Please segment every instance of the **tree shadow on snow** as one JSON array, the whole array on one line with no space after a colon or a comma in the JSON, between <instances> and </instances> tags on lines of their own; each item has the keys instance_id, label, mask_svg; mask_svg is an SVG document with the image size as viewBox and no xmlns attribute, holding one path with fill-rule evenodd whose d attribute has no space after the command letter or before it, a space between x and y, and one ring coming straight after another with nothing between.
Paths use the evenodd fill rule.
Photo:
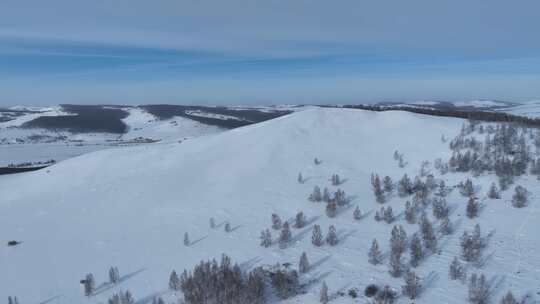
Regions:
<instances>
[{"instance_id":1,"label":"tree shadow on snow","mask_svg":"<svg viewBox=\"0 0 540 304\"><path fill-rule=\"evenodd\" d=\"M191 242L188 247L190 247L202 241L207 238L208 238L208 235L207 235L205 236L204 236Z\"/></svg>"},{"instance_id":2,"label":"tree shadow on snow","mask_svg":"<svg viewBox=\"0 0 540 304\"><path fill-rule=\"evenodd\" d=\"M350 282L346 284L345 285L338 289L329 296L329 300L331 301L336 299L338 298L345 293L345 291L351 284Z\"/></svg>"},{"instance_id":3,"label":"tree shadow on snow","mask_svg":"<svg viewBox=\"0 0 540 304\"><path fill-rule=\"evenodd\" d=\"M425 290L429 289L439 278L439 274L433 271L431 271L423 280L422 289Z\"/></svg>"},{"instance_id":4,"label":"tree shadow on snow","mask_svg":"<svg viewBox=\"0 0 540 304\"><path fill-rule=\"evenodd\" d=\"M347 230L339 230L337 234L338 238L338 243L341 244L345 242L347 238L357 233L359 231L355 229L347 232L345 231Z\"/></svg>"},{"instance_id":5,"label":"tree shadow on snow","mask_svg":"<svg viewBox=\"0 0 540 304\"><path fill-rule=\"evenodd\" d=\"M39 303L40 304L46 304L51 302L62 297L64 295L59 295L52 297Z\"/></svg>"},{"instance_id":6,"label":"tree shadow on snow","mask_svg":"<svg viewBox=\"0 0 540 304\"><path fill-rule=\"evenodd\" d=\"M314 216L312 217L308 220L306 221L305 225L308 226L312 224L318 220L319 220L321 216Z\"/></svg>"},{"instance_id":7,"label":"tree shadow on snow","mask_svg":"<svg viewBox=\"0 0 540 304\"><path fill-rule=\"evenodd\" d=\"M310 265L309 270L310 272L314 270L323 264L327 261L332 257L332 255L328 255L318 260L312 264Z\"/></svg>"},{"instance_id":8,"label":"tree shadow on snow","mask_svg":"<svg viewBox=\"0 0 540 304\"><path fill-rule=\"evenodd\" d=\"M168 293L168 291L162 291L160 292L156 292L146 296L134 302L136 303L133 304L145 304L152 303L152 301L156 298L164 295Z\"/></svg>"},{"instance_id":9,"label":"tree shadow on snow","mask_svg":"<svg viewBox=\"0 0 540 304\"><path fill-rule=\"evenodd\" d=\"M240 269L244 271L246 271L250 269L255 265L261 261L263 260L259 257L255 257L239 264Z\"/></svg>"},{"instance_id":10,"label":"tree shadow on snow","mask_svg":"<svg viewBox=\"0 0 540 304\"><path fill-rule=\"evenodd\" d=\"M97 287L95 291L92 295L95 296L100 294L119 285L133 277L146 270L146 268L142 268L142 269L136 271L125 275L120 277L120 278L118 282L119 283L113 284L109 282L105 282L101 284Z\"/></svg>"},{"instance_id":11,"label":"tree shadow on snow","mask_svg":"<svg viewBox=\"0 0 540 304\"><path fill-rule=\"evenodd\" d=\"M363 219L368 217L375 211L372 209L366 213L362 214L360 218L360 220L364 220Z\"/></svg>"},{"instance_id":12,"label":"tree shadow on snow","mask_svg":"<svg viewBox=\"0 0 540 304\"><path fill-rule=\"evenodd\" d=\"M295 243L301 241L305 236L305 235L309 233L312 229L311 227L308 227L302 230L291 238L291 243Z\"/></svg>"},{"instance_id":13,"label":"tree shadow on snow","mask_svg":"<svg viewBox=\"0 0 540 304\"><path fill-rule=\"evenodd\" d=\"M306 290L311 288L315 285L319 284L321 282L332 273L332 271L328 271L323 273L318 273L314 275L314 277L304 284L302 287L304 287Z\"/></svg>"}]
</instances>

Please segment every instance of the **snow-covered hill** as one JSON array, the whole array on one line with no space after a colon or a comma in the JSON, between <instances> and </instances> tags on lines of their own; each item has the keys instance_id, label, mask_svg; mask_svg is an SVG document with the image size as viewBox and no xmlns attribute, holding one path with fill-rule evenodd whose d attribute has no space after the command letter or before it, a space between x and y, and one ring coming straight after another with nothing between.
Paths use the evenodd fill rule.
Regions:
<instances>
[{"instance_id":1,"label":"snow-covered hill","mask_svg":"<svg viewBox=\"0 0 540 304\"><path fill-rule=\"evenodd\" d=\"M389 276L387 258L381 266L368 264L367 253L373 239L378 239L384 253L388 254L391 225L373 220L374 211L379 209L371 191L370 176L372 172L398 179L405 173L416 176L422 162L451 156L448 144L441 142L441 135L450 138L459 134L463 120L435 117L395 111L379 112L339 109L311 109L261 123L181 142L103 150L67 160L41 171L0 177L0 241L19 240L24 242L16 247L0 247L0 298L17 295L21 303L49 303L53 304L104 303L115 292L129 289L140 303L147 303L160 294L169 303L176 297L168 291L168 278L171 270L190 269L202 259L218 258L224 252L246 269L258 265L291 262L295 268L302 252L306 251L313 267L300 281L316 280L305 293L282 303L318 303L321 280L327 281L333 303L365 303L365 299L337 295L352 288L364 289L370 283L386 284L399 289L404 280ZM530 205L522 209L512 208L509 201L513 191L505 191L501 200L488 200L484 195L494 178L491 174L473 178L484 206L478 219L465 218L466 199L455 190L446 198L453 211L450 217L457 231L439 240L441 253L429 256L417 269L425 287L416 303L465 303L467 296L466 284L448 279L448 266L453 258L459 255L459 236L479 222L485 234L492 233L484 254L486 261L480 269L469 267L469 272L485 272L491 285L491 297L494 303L508 290L520 295L540 293L540 261L538 257L540 224L537 194L540 190L535 179L527 176L515 180L533 193ZM300 209L308 217L307 228L293 230L293 242L287 249L259 247L260 231L270 227L270 215L275 213L290 221ZM343 189L351 199L350 208L345 208L334 218L326 217L324 203L312 203L306 199L314 186ZM330 225L335 225L339 238L338 246L314 247L310 241L313 224L321 225L324 235ZM79 281L90 271L96 278L99 293L87 299L83 295ZM118 286L100 285L108 281L107 272L110 266L118 266L124 279ZM466 174L450 173L440 176L434 171L437 179L443 178L450 187L470 176ZM393 207L396 215L402 213L407 199L394 196L385 205ZM407 166L401 169L392 157L395 149L404 154ZM396 223L404 226L409 236L418 230L417 225L408 225L401 215ZM329 179L335 172L346 180L341 186L331 186ZM366 215L360 222L353 219L352 211L357 205ZM188 232L193 244L184 247L182 240L184 232ZM211 229L208 222L210 217L216 218L219 228ZM230 222L233 232L223 232L223 222ZM296 181L299 171L306 180L303 184ZM312 163L315 156L323 161L319 166ZM401 297L398 303L410 303L408 299ZM274 240L279 233L273 230Z\"/></svg>"}]
</instances>

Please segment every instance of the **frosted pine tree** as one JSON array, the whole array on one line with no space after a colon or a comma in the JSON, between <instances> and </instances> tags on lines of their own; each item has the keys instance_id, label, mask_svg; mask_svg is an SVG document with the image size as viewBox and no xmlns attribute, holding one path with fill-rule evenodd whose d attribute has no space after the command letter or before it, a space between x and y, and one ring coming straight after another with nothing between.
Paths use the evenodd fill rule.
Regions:
<instances>
[{"instance_id":1,"label":"frosted pine tree","mask_svg":"<svg viewBox=\"0 0 540 304\"><path fill-rule=\"evenodd\" d=\"M332 224L329 228L328 235L327 233L326 241L330 246L334 246L337 245L338 241L338 239L335 227Z\"/></svg>"},{"instance_id":2,"label":"frosted pine tree","mask_svg":"<svg viewBox=\"0 0 540 304\"><path fill-rule=\"evenodd\" d=\"M449 278L452 280L464 280L465 278L465 270L463 266L459 261L457 257L454 257L454 258L450 265L449 266Z\"/></svg>"},{"instance_id":3,"label":"frosted pine tree","mask_svg":"<svg viewBox=\"0 0 540 304\"><path fill-rule=\"evenodd\" d=\"M354 211L353 214L353 219L358 220L360 220L362 218L362 214L361 211L358 206L357 206Z\"/></svg>"},{"instance_id":4,"label":"frosted pine tree","mask_svg":"<svg viewBox=\"0 0 540 304\"><path fill-rule=\"evenodd\" d=\"M323 189L322 200L323 201L328 203L331 200L330 193L327 187L326 187Z\"/></svg>"},{"instance_id":5,"label":"frosted pine tree","mask_svg":"<svg viewBox=\"0 0 540 304\"><path fill-rule=\"evenodd\" d=\"M450 211L445 199L443 198L437 198L433 200L433 214L436 219L441 219L448 216Z\"/></svg>"},{"instance_id":6,"label":"frosted pine tree","mask_svg":"<svg viewBox=\"0 0 540 304\"><path fill-rule=\"evenodd\" d=\"M386 192L391 193L394 189L394 185L392 180L389 176L385 176L383 180L383 190Z\"/></svg>"},{"instance_id":7,"label":"frosted pine tree","mask_svg":"<svg viewBox=\"0 0 540 304\"><path fill-rule=\"evenodd\" d=\"M304 180L301 171L298 175L297 179L298 183L302 184L303 182L304 184Z\"/></svg>"},{"instance_id":8,"label":"frosted pine tree","mask_svg":"<svg viewBox=\"0 0 540 304\"><path fill-rule=\"evenodd\" d=\"M212 216L209 220L209 225L211 229L215 229L216 227L215 221L213 217Z\"/></svg>"},{"instance_id":9,"label":"frosted pine tree","mask_svg":"<svg viewBox=\"0 0 540 304\"><path fill-rule=\"evenodd\" d=\"M400 180L398 183L398 193L400 197L404 197L409 195L413 193L413 186L411 181L407 174L404 174L404 175Z\"/></svg>"},{"instance_id":10,"label":"frosted pine tree","mask_svg":"<svg viewBox=\"0 0 540 304\"><path fill-rule=\"evenodd\" d=\"M117 267L111 267L109 270L109 280L111 284L115 284L119 282L120 280L120 276L119 271Z\"/></svg>"},{"instance_id":11,"label":"frosted pine tree","mask_svg":"<svg viewBox=\"0 0 540 304\"><path fill-rule=\"evenodd\" d=\"M282 223L281 219L280 218L277 214L272 214L271 219L272 223L272 227L274 230L278 230L281 229Z\"/></svg>"},{"instance_id":12,"label":"frosted pine tree","mask_svg":"<svg viewBox=\"0 0 540 304\"><path fill-rule=\"evenodd\" d=\"M441 222L440 229L441 234L445 235L449 235L452 234L453 230L453 226L448 217L448 216L444 218L443 218Z\"/></svg>"},{"instance_id":13,"label":"frosted pine tree","mask_svg":"<svg viewBox=\"0 0 540 304\"><path fill-rule=\"evenodd\" d=\"M417 298L421 290L421 286L419 277L412 271L407 271L407 272L404 278L405 283L406 284L402 286L402 293L410 299L413 300Z\"/></svg>"},{"instance_id":14,"label":"frosted pine tree","mask_svg":"<svg viewBox=\"0 0 540 304\"><path fill-rule=\"evenodd\" d=\"M155 297L152 301L152 304L165 304L165 300L164 302L163 298L159 297Z\"/></svg>"},{"instance_id":15,"label":"frosted pine tree","mask_svg":"<svg viewBox=\"0 0 540 304\"><path fill-rule=\"evenodd\" d=\"M323 281L323 283L320 292L320 303L325 304L327 304L329 301L328 292L328 288L326 284L327 283Z\"/></svg>"},{"instance_id":16,"label":"frosted pine tree","mask_svg":"<svg viewBox=\"0 0 540 304\"><path fill-rule=\"evenodd\" d=\"M261 246L266 248L271 246L272 240L271 233L269 229L268 229L261 231L260 241L261 240L260 244Z\"/></svg>"},{"instance_id":17,"label":"frosted pine tree","mask_svg":"<svg viewBox=\"0 0 540 304\"><path fill-rule=\"evenodd\" d=\"M124 294L120 293L120 300L121 304L134 304L135 302L135 301L130 291L128 289Z\"/></svg>"},{"instance_id":18,"label":"frosted pine tree","mask_svg":"<svg viewBox=\"0 0 540 304\"><path fill-rule=\"evenodd\" d=\"M184 233L184 237L183 242L185 246L189 246L190 245L190 241L188 233L186 233L188 232Z\"/></svg>"},{"instance_id":19,"label":"frosted pine tree","mask_svg":"<svg viewBox=\"0 0 540 304\"><path fill-rule=\"evenodd\" d=\"M420 229L422 236L424 246L432 252L435 253L437 249L437 244L438 246L436 235L434 231L432 223L429 220L425 214L423 214L421 218L420 225Z\"/></svg>"},{"instance_id":20,"label":"frosted pine tree","mask_svg":"<svg viewBox=\"0 0 540 304\"><path fill-rule=\"evenodd\" d=\"M398 226L394 226L391 232L390 246L392 252L397 252L400 254L404 252L406 248L407 238L406 232L405 231L401 225L396 225Z\"/></svg>"},{"instance_id":21,"label":"frosted pine tree","mask_svg":"<svg viewBox=\"0 0 540 304\"><path fill-rule=\"evenodd\" d=\"M518 186L515 187L515 192L512 198L512 205L517 208L521 208L526 206L527 202L527 198L528 192L524 187L518 185Z\"/></svg>"},{"instance_id":22,"label":"frosted pine tree","mask_svg":"<svg viewBox=\"0 0 540 304\"><path fill-rule=\"evenodd\" d=\"M415 233L415 235L414 233L410 242L410 263L412 267L417 267L424 256L422 242L419 236Z\"/></svg>"},{"instance_id":23,"label":"frosted pine tree","mask_svg":"<svg viewBox=\"0 0 540 304\"><path fill-rule=\"evenodd\" d=\"M393 212L392 206L391 208L390 206L384 210L383 218L385 222L389 224L393 222L395 219Z\"/></svg>"},{"instance_id":24,"label":"frosted pine tree","mask_svg":"<svg viewBox=\"0 0 540 304\"><path fill-rule=\"evenodd\" d=\"M401 254L401 252L396 252L392 251L390 255L389 268L389 273L390 273L392 277L400 277L402 273Z\"/></svg>"},{"instance_id":25,"label":"frosted pine tree","mask_svg":"<svg viewBox=\"0 0 540 304\"><path fill-rule=\"evenodd\" d=\"M296 215L294 227L297 228L303 228L306 224L306 219L302 211L301 211L296 214Z\"/></svg>"},{"instance_id":26,"label":"frosted pine tree","mask_svg":"<svg viewBox=\"0 0 540 304\"><path fill-rule=\"evenodd\" d=\"M520 303L516 300L511 291L507 291L509 292L502 298L500 303L503 304L516 304Z\"/></svg>"},{"instance_id":27,"label":"frosted pine tree","mask_svg":"<svg viewBox=\"0 0 540 304\"><path fill-rule=\"evenodd\" d=\"M335 201L333 200L331 200L328 204L327 202L326 211L326 215L331 218L335 217L337 213L337 205Z\"/></svg>"},{"instance_id":28,"label":"frosted pine tree","mask_svg":"<svg viewBox=\"0 0 540 304\"><path fill-rule=\"evenodd\" d=\"M169 290L174 291L179 291L181 287L180 280L175 270L173 270L170 275L169 280Z\"/></svg>"},{"instance_id":29,"label":"frosted pine tree","mask_svg":"<svg viewBox=\"0 0 540 304\"><path fill-rule=\"evenodd\" d=\"M292 236L288 222L286 222L282 225L282 229L278 240L279 246L279 247L283 249L287 247L292 238Z\"/></svg>"},{"instance_id":30,"label":"frosted pine tree","mask_svg":"<svg viewBox=\"0 0 540 304\"><path fill-rule=\"evenodd\" d=\"M95 282L93 274L89 273L90 274L87 274L85 279L84 282L84 295L90 297L95 291Z\"/></svg>"},{"instance_id":31,"label":"frosted pine tree","mask_svg":"<svg viewBox=\"0 0 540 304\"><path fill-rule=\"evenodd\" d=\"M466 213L467 217L472 219L473 218L478 216L479 209L479 205L477 201L472 197L470 197L467 204L466 209Z\"/></svg>"},{"instance_id":32,"label":"frosted pine tree","mask_svg":"<svg viewBox=\"0 0 540 304\"><path fill-rule=\"evenodd\" d=\"M299 268L299 273L306 273L309 271L310 267L310 266L306 252L303 252L300 258L299 265L298 270Z\"/></svg>"},{"instance_id":33,"label":"frosted pine tree","mask_svg":"<svg viewBox=\"0 0 540 304\"><path fill-rule=\"evenodd\" d=\"M469 302L473 304L487 304L489 299L489 287L485 277L482 273L479 277L475 272L470 278L468 294Z\"/></svg>"},{"instance_id":34,"label":"frosted pine tree","mask_svg":"<svg viewBox=\"0 0 540 304\"><path fill-rule=\"evenodd\" d=\"M445 184L444 180L441 180L439 183L438 188L436 194L437 195L441 197L445 197L448 193L448 191Z\"/></svg>"},{"instance_id":35,"label":"frosted pine tree","mask_svg":"<svg viewBox=\"0 0 540 304\"><path fill-rule=\"evenodd\" d=\"M379 248L378 242L375 238L372 242L372 244L368 254L368 262L374 265L380 264L382 261L382 254Z\"/></svg>"},{"instance_id":36,"label":"frosted pine tree","mask_svg":"<svg viewBox=\"0 0 540 304\"><path fill-rule=\"evenodd\" d=\"M497 188L495 183L492 183L488 192L487 196L491 199L500 199L500 194L498 189Z\"/></svg>"},{"instance_id":37,"label":"frosted pine tree","mask_svg":"<svg viewBox=\"0 0 540 304\"><path fill-rule=\"evenodd\" d=\"M406 201L404 215L405 213L405 218L408 224L415 224L416 222L416 208L412 205L410 201Z\"/></svg>"},{"instance_id":38,"label":"frosted pine tree","mask_svg":"<svg viewBox=\"0 0 540 304\"><path fill-rule=\"evenodd\" d=\"M372 179L372 188L377 202L381 204L382 204L385 202L385 198L383 189L382 188L380 179L378 175L374 175L374 176Z\"/></svg>"},{"instance_id":39,"label":"frosted pine tree","mask_svg":"<svg viewBox=\"0 0 540 304\"><path fill-rule=\"evenodd\" d=\"M231 226L229 222L226 222L224 227L224 231L228 233L232 231L232 230Z\"/></svg>"},{"instance_id":40,"label":"frosted pine tree","mask_svg":"<svg viewBox=\"0 0 540 304\"><path fill-rule=\"evenodd\" d=\"M314 225L312 236L312 244L318 247L322 246L323 244L323 237L321 229L319 225Z\"/></svg>"}]
</instances>

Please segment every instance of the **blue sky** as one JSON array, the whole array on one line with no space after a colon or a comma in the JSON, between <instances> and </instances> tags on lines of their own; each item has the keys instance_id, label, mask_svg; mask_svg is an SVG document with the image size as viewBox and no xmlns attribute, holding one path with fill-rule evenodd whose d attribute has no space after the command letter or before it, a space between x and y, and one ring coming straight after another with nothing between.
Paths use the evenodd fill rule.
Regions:
<instances>
[{"instance_id":1,"label":"blue sky","mask_svg":"<svg viewBox=\"0 0 540 304\"><path fill-rule=\"evenodd\" d=\"M69 0L0 0L0 106L20 104L45 105L61 103L111 103L134 104L159 103L206 104L338 103L432 99L442 100L499 99L519 101L540 100L540 2L535 0L504 1L500 0L408 1L332 1L312 0L282 1L230 0L226 1L178 0L145 1L141 0L101 0L91 1Z\"/></svg>"}]
</instances>

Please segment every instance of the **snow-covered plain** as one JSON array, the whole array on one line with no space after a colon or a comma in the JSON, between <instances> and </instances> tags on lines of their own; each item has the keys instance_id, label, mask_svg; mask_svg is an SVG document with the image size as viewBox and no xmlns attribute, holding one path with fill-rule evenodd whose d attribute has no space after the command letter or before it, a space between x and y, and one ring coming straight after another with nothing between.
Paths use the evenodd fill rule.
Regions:
<instances>
[{"instance_id":1,"label":"snow-covered plain","mask_svg":"<svg viewBox=\"0 0 540 304\"><path fill-rule=\"evenodd\" d=\"M181 142L103 150L67 160L41 171L0 177L0 242L0 299L16 295L22 303L49 303L53 304L104 303L114 292L129 289L140 303L148 303L156 295L161 295L170 303L176 298L167 291L168 276L172 269L191 268L202 259L218 258L224 252L246 269L258 265L291 262L295 267L302 252L306 251L314 268L300 280L318 279L326 281L333 299L330 303L367 303L365 298L338 297L336 292L358 287L361 292L370 283L388 284L399 289L404 281L390 277L386 264L374 266L368 263L367 253L374 237L378 239L384 253L388 253L391 225L373 220L374 211L381 207L374 201L369 178L372 172L398 179L405 173L416 176L422 161L450 157L449 145L440 141L442 133L449 139L458 134L463 120L428 116L396 111L379 112L339 109L311 109L257 124ZM475 223L480 223L484 234L493 233L485 252L486 264L478 270L471 266L468 271L486 273L492 288L491 299L495 304L509 288L517 295L529 293L537 299L540 286L539 230L538 181L526 176L515 181L533 192L530 205L522 209L511 208L511 191L504 192L501 200L487 200L484 195L495 176L487 175L472 179L481 188L479 196L485 205L478 218L471 220L465 216L466 199L455 190L447 198L449 205L455 209L450 216L458 231L439 240L441 253L428 257L418 268L418 275L425 278L425 289L416 303L466 303L467 291L465 284L448 280L448 264L459 252L459 237L464 229L472 229ZM293 244L285 249L259 247L260 230L270 227L270 214L277 213L284 219L292 219L299 210L304 211L310 223L305 229L293 229ZM312 203L306 199L315 185L335 190L328 179L336 172L346 181L340 186L352 200L351 207L332 219L325 215L323 203ZM99 289L98 294L88 299L83 296L79 281L88 272L94 273L98 286L106 281L109 266L118 266L125 280L116 287ZM311 230L314 224L320 224L325 235L330 224L336 226L340 240L338 246L315 248L311 243ZM307 292L282 303L318 303L320 282L310 287ZM404 210L405 198L394 197L387 203L397 215ZM230 222L233 232L225 233L222 226L212 230L207 222L213 216L217 223ZM469 175L448 173L442 177L451 187ZM391 156L396 149L403 153L408 165L401 170ZM368 215L360 221L353 220L352 211L357 204ZM409 236L419 228L400 219L396 222L404 226ZM184 232L189 232L193 245L186 247L181 243ZM2 246L10 239L24 241L15 247ZM296 180L299 171L308 180L300 185ZM322 164L314 166L313 157L321 158ZM404 296L398 303L411 303Z\"/></svg>"}]
</instances>

